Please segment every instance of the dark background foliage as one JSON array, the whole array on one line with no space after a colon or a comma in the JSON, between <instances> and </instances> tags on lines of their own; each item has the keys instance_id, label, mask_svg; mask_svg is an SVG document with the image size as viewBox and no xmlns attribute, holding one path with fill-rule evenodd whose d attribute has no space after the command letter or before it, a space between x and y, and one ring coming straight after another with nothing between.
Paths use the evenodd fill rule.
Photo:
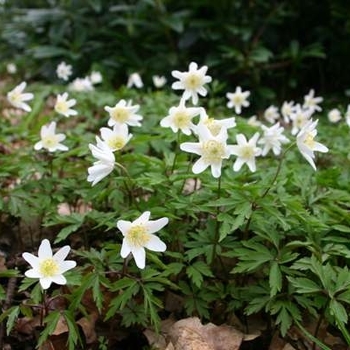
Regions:
<instances>
[{"instance_id":1,"label":"dark background foliage","mask_svg":"<svg viewBox=\"0 0 350 350\"><path fill-rule=\"evenodd\" d=\"M73 65L75 76L82 76L92 69L102 70L110 83L115 86L125 83L127 75L133 71L139 71L149 83L153 74L163 74L169 77L172 69L186 70L190 61L210 65L210 75L227 84L227 89L240 85L247 89L252 89L257 97L255 103L264 104L275 98L284 99L297 98L313 87L321 94L335 95L341 98L349 87L349 75L345 73L350 55L350 3L346 0L293 0L277 1L255 0L141 0L137 1L69 0L15 0L6 2L0 15L0 27L2 60L8 61L15 60L30 79L55 79L55 68L62 59ZM27 71L28 63L32 69Z\"/></svg>"}]
</instances>

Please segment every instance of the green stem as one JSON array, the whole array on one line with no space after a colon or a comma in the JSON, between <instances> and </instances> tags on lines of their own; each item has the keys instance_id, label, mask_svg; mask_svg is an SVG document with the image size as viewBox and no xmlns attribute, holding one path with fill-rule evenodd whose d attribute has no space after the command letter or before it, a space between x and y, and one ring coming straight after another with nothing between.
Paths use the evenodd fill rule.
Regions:
<instances>
[{"instance_id":1,"label":"green stem","mask_svg":"<svg viewBox=\"0 0 350 350\"><path fill-rule=\"evenodd\" d=\"M176 162L178 154L178 148L180 147L181 139L181 133L179 130L177 133L177 142L176 146L175 153L172 166L171 170L171 174L174 173L175 168L176 164Z\"/></svg>"},{"instance_id":2,"label":"green stem","mask_svg":"<svg viewBox=\"0 0 350 350\"><path fill-rule=\"evenodd\" d=\"M350 335L348 331L346 329L343 322L342 322L338 320L337 321L337 325L343 336L347 343L347 345L350 345Z\"/></svg>"},{"instance_id":3,"label":"green stem","mask_svg":"<svg viewBox=\"0 0 350 350\"><path fill-rule=\"evenodd\" d=\"M220 226L219 222L217 218L220 212L220 208L221 207L217 206L216 211L216 223L215 232L214 243L213 247L211 263L213 264L216 256L216 249L218 244L219 236L219 230ZM220 199L221 195L221 175L218 179L218 188L217 199Z\"/></svg>"}]
</instances>

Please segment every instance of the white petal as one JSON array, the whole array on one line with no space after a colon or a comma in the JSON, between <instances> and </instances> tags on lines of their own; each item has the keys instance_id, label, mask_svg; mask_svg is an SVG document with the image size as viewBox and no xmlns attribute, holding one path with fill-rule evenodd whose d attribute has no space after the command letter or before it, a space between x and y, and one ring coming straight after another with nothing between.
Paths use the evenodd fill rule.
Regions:
<instances>
[{"instance_id":1,"label":"white petal","mask_svg":"<svg viewBox=\"0 0 350 350\"><path fill-rule=\"evenodd\" d=\"M148 233L152 234L160 230L165 226L168 224L169 220L168 218L164 217L157 220L147 222L145 225L146 228Z\"/></svg>"},{"instance_id":2,"label":"white petal","mask_svg":"<svg viewBox=\"0 0 350 350\"><path fill-rule=\"evenodd\" d=\"M122 258L126 258L130 253L131 252L131 248L128 243L126 239L123 239L121 250L120 254Z\"/></svg>"},{"instance_id":3,"label":"white petal","mask_svg":"<svg viewBox=\"0 0 350 350\"><path fill-rule=\"evenodd\" d=\"M131 252L135 260L136 264L140 269L144 269L145 268L145 264L146 256L145 250L142 246L141 248L133 249Z\"/></svg>"},{"instance_id":4,"label":"white petal","mask_svg":"<svg viewBox=\"0 0 350 350\"><path fill-rule=\"evenodd\" d=\"M60 285L65 285L67 282L66 278L62 275L57 275L52 277L51 278L52 282L57 284Z\"/></svg>"},{"instance_id":5,"label":"white petal","mask_svg":"<svg viewBox=\"0 0 350 350\"><path fill-rule=\"evenodd\" d=\"M201 155L202 153L202 147L200 143L187 142L183 142L185 143L180 144L180 149L186 152L193 153L198 154L196 155Z\"/></svg>"},{"instance_id":6,"label":"white petal","mask_svg":"<svg viewBox=\"0 0 350 350\"><path fill-rule=\"evenodd\" d=\"M60 263L60 273L62 274L67 271L74 268L75 266L76 268L77 263L75 261L71 260L66 260L68 261L64 261Z\"/></svg>"},{"instance_id":7,"label":"white petal","mask_svg":"<svg viewBox=\"0 0 350 350\"><path fill-rule=\"evenodd\" d=\"M149 221L150 215L151 214L150 211L147 211L143 213L142 212L141 216L134 221L133 224L137 225L142 224L144 224Z\"/></svg>"},{"instance_id":8,"label":"white petal","mask_svg":"<svg viewBox=\"0 0 350 350\"><path fill-rule=\"evenodd\" d=\"M206 161L205 163L202 157L195 162L192 168L192 172L195 174L198 174L204 171L209 165Z\"/></svg>"},{"instance_id":9,"label":"white petal","mask_svg":"<svg viewBox=\"0 0 350 350\"><path fill-rule=\"evenodd\" d=\"M160 252L164 252L166 249L166 245L162 240L161 242L160 238L154 235L150 235L150 239L144 247L152 251Z\"/></svg>"},{"instance_id":10,"label":"white petal","mask_svg":"<svg viewBox=\"0 0 350 350\"><path fill-rule=\"evenodd\" d=\"M324 153L326 153L330 150L327 147L320 143L316 142L315 143L313 149L314 151L318 151Z\"/></svg>"},{"instance_id":11,"label":"white petal","mask_svg":"<svg viewBox=\"0 0 350 350\"><path fill-rule=\"evenodd\" d=\"M211 172L214 178L219 178L221 175L222 162L218 163L215 163L211 164Z\"/></svg>"},{"instance_id":12,"label":"white petal","mask_svg":"<svg viewBox=\"0 0 350 350\"><path fill-rule=\"evenodd\" d=\"M245 163L242 159L238 157L235 162L233 168L234 171L237 172L241 169L242 165Z\"/></svg>"},{"instance_id":13,"label":"white petal","mask_svg":"<svg viewBox=\"0 0 350 350\"><path fill-rule=\"evenodd\" d=\"M37 269L31 269L25 272L25 276L29 278L41 278L41 275Z\"/></svg>"},{"instance_id":14,"label":"white petal","mask_svg":"<svg viewBox=\"0 0 350 350\"><path fill-rule=\"evenodd\" d=\"M69 247L68 245L61 248L55 253L53 257L56 261L60 262L64 260L67 256L68 255L70 250L70 245Z\"/></svg>"},{"instance_id":15,"label":"white petal","mask_svg":"<svg viewBox=\"0 0 350 350\"><path fill-rule=\"evenodd\" d=\"M33 269L38 269L39 265L39 258L35 256L32 254L26 252L22 254L22 257L31 265Z\"/></svg>"},{"instance_id":16,"label":"white petal","mask_svg":"<svg viewBox=\"0 0 350 350\"><path fill-rule=\"evenodd\" d=\"M130 221L120 220L118 220L116 225L119 230L120 230L123 235L124 237L125 235L130 229L132 225Z\"/></svg>"},{"instance_id":17,"label":"white petal","mask_svg":"<svg viewBox=\"0 0 350 350\"><path fill-rule=\"evenodd\" d=\"M40 281L39 281L43 289L48 289L50 286L52 282L52 279L47 277L43 278L40 278Z\"/></svg>"},{"instance_id":18,"label":"white petal","mask_svg":"<svg viewBox=\"0 0 350 350\"><path fill-rule=\"evenodd\" d=\"M38 258L41 259L51 258L52 256L52 251L50 243L48 239L44 239L41 243L39 247L38 254Z\"/></svg>"}]
</instances>

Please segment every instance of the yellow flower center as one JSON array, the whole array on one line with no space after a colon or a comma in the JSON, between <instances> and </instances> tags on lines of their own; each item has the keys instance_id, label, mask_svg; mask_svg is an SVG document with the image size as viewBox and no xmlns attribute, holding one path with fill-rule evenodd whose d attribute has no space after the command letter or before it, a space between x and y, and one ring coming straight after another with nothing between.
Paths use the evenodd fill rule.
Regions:
<instances>
[{"instance_id":1,"label":"yellow flower center","mask_svg":"<svg viewBox=\"0 0 350 350\"><path fill-rule=\"evenodd\" d=\"M107 142L106 142L109 147L114 150L119 150L123 148L125 146L126 142L125 138L121 136L117 135L115 135L107 140Z\"/></svg>"},{"instance_id":2,"label":"yellow flower center","mask_svg":"<svg viewBox=\"0 0 350 350\"><path fill-rule=\"evenodd\" d=\"M58 142L57 139L56 135L48 135L50 136L43 137L42 140L42 144L44 148L51 148L56 146Z\"/></svg>"},{"instance_id":3,"label":"yellow flower center","mask_svg":"<svg viewBox=\"0 0 350 350\"><path fill-rule=\"evenodd\" d=\"M233 97L233 101L235 105L241 105L243 101L243 99L241 95L236 95Z\"/></svg>"},{"instance_id":4,"label":"yellow flower center","mask_svg":"<svg viewBox=\"0 0 350 350\"><path fill-rule=\"evenodd\" d=\"M116 107L112 110L111 115L112 119L120 123L124 123L128 120L130 116L130 112L124 107Z\"/></svg>"},{"instance_id":5,"label":"yellow flower center","mask_svg":"<svg viewBox=\"0 0 350 350\"><path fill-rule=\"evenodd\" d=\"M131 227L127 234L127 238L129 245L135 247L140 248L138 247L143 247L149 242L150 238L150 234L148 234L146 229L143 225L139 224L141 225L136 225Z\"/></svg>"},{"instance_id":6,"label":"yellow flower center","mask_svg":"<svg viewBox=\"0 0 350 350\"><path fill-rule=\"evenodd\" d=\"M68 107L66 101L58 101L57 103L56 101L55 108L56 112L63 114L67 113L68 109Z\"/></svg>"},{"instance_id":7,"label":"yellow flower center","mask_svg":"<svg viewBox=\"0 0 350 350\"><path fill-rule=\"evenodd\" d=\"M221 126L216 122L214 118L208 118L204 123L208 128L213 136L217 136L219 133L221 129Z\"/></svg>"},{"instance_id":8,"label":"yellow flower center","mask_svg":"<svg viewBox=\"0 0 350 350\"><path fill-rule=\"evenodd\" d=\"M221 143L215 140L209 140L203 144L203 156L205 160L206 161L210 163L217 162L221 160L224 156L225 154L224 145Z\"/></svg>"},{"instance_id":9,"label":"yellow flower center","mask_svg":"<svg viewBox=\"0 0 350 350\"><path fill-rule=\"evenodd\" d=\"M22 102L22 95L20 93L16 92L11 92L9 95L9 99L14 103L18 103Z\"/></svg>"},{"instance_id":10,"label":"yellow flower center","mask_svg":"<svg viewBox=\"0 0 350 350\"><path fill-rule=\"evenodd\" d=\"M57 275L59 272L59 266L57 262L52 258L48 258L43 260L39 263L39 270L40 274L44 277L49 277Z\"/></svg>"},{"instance_id":11,"label":"yellow flower center","mask_svg":"<svg viewBox=\"0 0 350 350\"><path fill-rule=\"evenodd\" d=\"M241 153L241 157L246 159L250 159L250 158L254 157L254 149L250 146L244 146L243 148L242 146Z\"/></svg>"},{"instance_id":12,"label":"yellow flower center","mask_svg":"<svg viewBox=\"0 0 350 350\"><path fill-rule=\"evenodd\" d=\"M314 138L311 133L308 133L304 141L304 144L311 149L313 149L315 144Z\"/></svg>"},{"instance_id":13,"label":"yellow flower center","mask_svg":"<svg viewBox=\"0 0 350 350\"><path fill-rule=\"evenodd\" d=\"M174 123L176 127L180 129L183 128L188 127L189 123L190 123L191 119L189 115L186 111L182 110L175 112L174 117Z\"/></svg>"},{"instance_id":14,"label":"yellow flower center","mask_svg":"<svg viewBox=\"0 0 350 350\"><path fill-rule=\"evenodd\" d=\"M185 84L186 89L195 90L199 88L202 84L202 80L200 76L198 74L194 73L190 73L185 79L184 86Z\"/></svg>"}]
</instances>

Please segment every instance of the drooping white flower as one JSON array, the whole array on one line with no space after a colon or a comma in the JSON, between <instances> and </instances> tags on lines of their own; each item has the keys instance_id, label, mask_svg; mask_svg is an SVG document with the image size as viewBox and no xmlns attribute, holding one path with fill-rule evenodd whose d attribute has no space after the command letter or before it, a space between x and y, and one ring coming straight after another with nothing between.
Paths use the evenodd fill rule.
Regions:
<instances>
[{"instance_id":1,"label":"drooping white flower","mask_svg":"<svg viewBox=\"0 0 350 350\"><path fill-rule=\"evenodd\" d=\"M68 81L69 78L72 74L72 66L67 64L65 64L67 63L63 61L57 66L56 71L57 77L65 81Z\"/></svg>"},{"instance_id":2,"label":"drooping white flower","mask_svg":"<svg viewBox=\"0 0 350 350\"><path fill-rule=\"evenodd\" d=\"M65 285L67 281L63 274L76 266L76 262L72 260L65 260L70 250L70 246L65 246L61 248L54 254L53 254L49 240L43 239L39 247L38 257L25 251L22 256L31 266L32 268L24 273L29 278L37 278L44 290L49 288L53 282L59 285Z\"/></svg>"},{"instance_id":3,"label":"drooping white flower","mask_svg":"<svg viewBox=\"0 0 350 350\"><path fill-rule=\"evenodd\" d=\"M98 71L92 71L90 75L89 74L89 78L92 84L94 85L99 84L103 81L103 77L101 73Z\"/></svg>"},{"instance_id":4,"label":"drooping white flower","mask_svg":"<svg viewBox=\"0 0 350 350\"><path fill-rule=\"evenodd\" d=\"M117 227L124 236L121 249L121 257L126 258L131 253L135 260L137 266L141 269L145 268L146 253L144 248L158 252L164 252L166 249L166 244L157 237L154 233L160 230L168 224L168 218L164 217L157 220L149 220L150 216L150 212L146 210L142 215L132 222L123 220L118 220Z\"/></svg>"},{"instance_id":5,"label":"drooping white flower","mask_svg":"<svg viewBox=\"0 0 350 350\"><path fill-rule=\"evenodd\" d=\"M87 181L92 182L92 186L93 186L107 176L113 171L115 164L115 158L114 154L109 146L98 137L96 137L97 145L89 144L89 147L91 151L93 156L98 160L94 162L92 166L88 168L88 176Z\"/></svg>"},{"instance_id":6,"label":"drooping white flower","mask_svg":"<svg viewBox=\"0 0 350 350\"><path fill-rule=\"evenodd\" d=\"M242 107L248 107L250 104L248 100L247 99L250 95L250 91L245 91L243 92L240 86L237 86L235 91L234 93L230 93L230 92L226 93L226 97L228 98L227 107L230 108L235 108L235 112L236 114L240 114L242 109Z\"/></svg>"},{"instance_id":7,"label":"drooping white flower","mask_svg":"<svg viewBox=\"0 0 350 350\"><path fill-rule=\"evenodd\" d=\"M186 152L194 153L201 156L194 164L192 168L193 173L197 174L203 172L206 168L210 166L212 175L216 178L220 177L223 159L228 159L230 156L230 152L229 147L226 143L228 137L226 128L221 128L220 132L215 136L213 135L205 124L200 123L197 127L197 131L199 143L187 142L180 144L180 149Z\"/></svg>"},{"instance_id":8,"label":"drooping white flower","mask_svg":"<svg viewBox=\"0 0 350 350\"><path fill-rule=\"evenodd\" d=\"M308 94L304 96L304 101L303 108L308 109L310 109L312 115L315 111L322 111L322 109L319 105L321 102L322 104L323 98L321 97L315 97L315 93L314 89L311 89Z\"/></svg>"},{"instance_id":9,"label":"drooping white flower","mask_svg":"<svg viewBox=\"0 0 350 350\"><path fill-rule=\"evenodd\" d=\"M160 125L163 127L170 127L175 134L179 129L186 135L190 135L191 131L195 129L195 126L192 121L193 118L198 115L202 112L203 108L199 107L185 107L185 101L181 99L179 106L171 107L168 112L169 114L160 121Z\"/></svg>"},{"instance_id":10,"label":"drooping white flower","mask_svg":"<svg viewBox=\"0 0 350 350\"><path fill-rule=\"evenodd\" d=\"M119 124L126 124L130 126L141 126L140 121L144 118L137 113L140 107L139 105L132 105L131 101L126 102L123 98L113 107L105 106L104 108L109 114L110 118L108 121L108 126L113 126L118 123Z\"/></svg>"},{"instance_id":11,"label":"drooping white flower","mask_svg":"<svg viewBox=\"0 0 350 350\"><path fill-rule=\"evenodd\" d=\"M314 139L317 134L317 130L316 128L318 121L309 120L300 131L297 136L296 140L298 148L303 157L307 160L314 170L316 170L316 166L314 162L315 155L313 151L316 151L324 153L328 152L328 148L322 144L315 141Z\"/></svg>"},{"instance_id":12,"label":"drooping white flower","mask_svg":"<svg viewBox=\"0 0 350 350\"><path fill-rule=\"evenodd\" d=\"M207 91L204 85L211 82L212 78L206 74L208 67L203 65L199 70L197 63L191 62L189 66L189 72L181 72L177 70L172 71L172 76L180 81L172 83L172 89L177 90L184 90L182 97L185 101L192 98L192 102L195 106L198 102L198 95L202 96L206 96Z\"/></svg>"},{"instance_id":13,"label":"drooping white flower","mask_svg":"<svg viewBox=\"0 0 350 350\"><path fill-rule=\"evenodd\" d=\"M7 93L7 98L11 105L17 108L22 109L27 112L31 112L31 107L26 103L24 102L27 101L32 100L34 96L32 93L24 93L24 89L26 88L26 82L23 81L12 90L11 91Z\"/></svg>"},{"instance_id":14,"label":"drooping white flower","mask_svg":"<svg viewBox=\"0 0 350 350\"><path fill-rule=\"evenodd\" d=\"M62 95L58 94L54 108L56 112L67 117L76 115L79 113L75 110L70 108L72 107L76 104L76 100L72 99L68 100L68 93L64 92Z\"/></svg>"},{"instance_id":15,"label":"drooping white flower","mask_svg":"<svg viewBox=\"0 0 350 350\"><path fill-rule=\"evenodd\" d=\"M132 134L129 134L128 130L128 126L125 124L115 124L112 129L104 127L103 126L100 130L102 140L109 146L112 151L116 151L122 149L129 141L132 137Z\"/></svg>"},{"instance_id":16,"label":"drooping white flower","mask_svg":"<svg viewBox=\"0 0 350 350\"><path fill-rule=\"evenodd\" d=\"M334 108L328 112L328 120L332 123L338 123L342 118L340 110L336 108Z\"/></svg>"},{"instance_id":17,"label":"drooping white flower","mask_svg":"<svg viewBox=\"0 0 350 350\"><path fill-rule=\"evenodd\" d=\"M266 127L265 125L261 125L261 129L262 128L264 133L263 134L261 138L259 139L258 144L259 144L263 145L263 149L261 155L264 156L271 150L273 151L274 155L279 155L281 152L281 145L289 142L288 138L282 134L284 130L284 129L280 124L279 122L274 125L270 127Z\"/></svg>"},{"instance_id":18,"label":"drooping white flower","mask_svg":"<svg viewBox=\"0 0 350 350\"><path fill-rule=\"evenodd\" d=\"M345 120L348 126L350 127L350 103L347 107L347 110L345 114Z\"/></svg>"},{"instance_id":19,"label":"drooping white flower","mask_svg":"<svg viewBox=\"0 0 350 350\"><path fill-rule=\"evenodd\" d=\"M277 106L271 105L264 111L264 117L268 122L272 124L276 122L280 117Z\"/></svg>"},{"instance_id":20,"label":"drooping white flower","mask_svg":"<svg viewBox=\"0 0 350 350\"><path fill-rule=\"evenodd\" d=\"M203 124L209 129L213 136L217 136L223 127L227 130L227 129L234 128L236 125L235 117L233 117L222 119L218 119L210 118L207 114L204 108L202 108L202 110L200 114L200 117L199 124ZM196 129L197 130L198 126L193 130L197 133Z\"/></svg>"},{"instance_id":21,"label":"drooping white flower","mask_svg":"<svg viewBox=\"0 0 350 350\"><path fill-rule=\"evenodd\" d=\"M233 170L237 172L241 169L242 165L247 164L251 172L255 172L256 170L255 158L261 155L262 151L261 148L257 147L257 142L259 137L259 133L255 133L253 137L248 141L244 135L240 134L236 135L237 145L229 146L231 154L236 155L237 157L235 162L233 166Z\"/></svg>"},{"instance_id":22,"label":"drooping white flower","mask_svg":"<svg viewBox=\"0 0 350 350\"><path fill-rule=\"evenodd\" d=\"M56 150L60 150L64 151L68 150L68 147L60 143L61 141L65 140L66 136L62 133L58 134L55 133L56 129L56 122L54 121L47 125L43 125L41 128L40 137L41 135L41 140L34 145L34 149L37 150L41 150L42 148L46 149L50 152L55 152Z\"/></svg>"},{"instance_id":23,"label":"drooping white flower","mask_svg":"<svg viewBox=\"0 0 350 350\"><path fill-rule=\"evenodd\" d=\"M301 105L297 103L294 107L293 111L290 115L290 118L292 122L292 129L291 131L292 135L296 135L303 126L310 120L312 113L313 113L311 109L301 107Z\"/></svg>"},{"instance_id":24,"label":"drooping white flower","mask_svg":"<svg viewBox=\"0 0 350 350\"><path fill-rule=\"evenodd\" d=\"M127 88L130 88L134 86L139 89L143 87L144 86L143 82L139 73L135 72L129 75L127 83Z\"/></svg>"},{"instance_id":25,"label":"drooping white flower","mask_svg":"<svg viewBox=\"0 0 350 350\"><path fill-rule=\"evenodd\" d=\"M15 74L17 71L17 66L13 63L9 63L6 65L6 69L9 74Z\"/></svg>"},{"instance_id":26,"label":"drooping white flower","mask_svg":"<svg viewBox=\"0 0 350 350\"><path fill-rule=\"evenodd\" d=\"M94 89L94 88L91 81L89 77L85 77L83 78L77 78L72 81L69 85L69 89L72 91L82 92L86 92L93 91Z\"/></svg>"},{"instance_id":27,"label":"drooping white flower","mask_svg":"<svg viewBox=\"0 0 350 350\"><path fill-rule=\"evenodd\" d=\"M289 123L291 114L293 113L294 109L294 101L288 101L290 102L284 101L281 108L281 113L283 117L283 119L285 123Z\"/></svg>"},{"instance_id":28,"label":"drooping white flower","mask_svg":"<svg viewBox=\"0 0 350 350\"><path fill-rule=\"evenodd\" d=\"M161 88L166 84L167 80L165 76L163 76L153 75L152 78L153 83L156 88Z\"/></svg>"}]
</instances>

